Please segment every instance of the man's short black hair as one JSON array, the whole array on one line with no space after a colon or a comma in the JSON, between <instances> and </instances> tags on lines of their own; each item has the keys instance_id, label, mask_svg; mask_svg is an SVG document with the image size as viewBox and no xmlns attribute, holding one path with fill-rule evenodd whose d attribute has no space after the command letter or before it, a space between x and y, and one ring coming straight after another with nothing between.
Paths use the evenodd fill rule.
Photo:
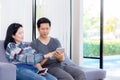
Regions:
<instances>
[{"instance_id":1,"label":"man's short black hair","mask_svg":"<svg viewBox=\"0 0 120 80\"><path fill-rule=\"evenodd\" d=\"M48 23L51 28L51 23L49 19L45 17L41 17L43 18L38 19L37 24L37 28L40 28L40 25L43 23Z\"/></svg>"}]
</instances>

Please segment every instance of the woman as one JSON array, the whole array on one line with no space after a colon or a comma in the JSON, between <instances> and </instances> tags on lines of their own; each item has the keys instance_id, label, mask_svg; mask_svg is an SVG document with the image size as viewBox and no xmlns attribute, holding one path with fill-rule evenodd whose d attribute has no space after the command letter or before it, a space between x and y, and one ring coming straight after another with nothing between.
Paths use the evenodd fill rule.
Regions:
<instances>
[{"instance_id":1,"label":"woman","mask_svg":"<svg viewBox=\"0 0 120 80\"><path fill-rule=\"evenodd\" d=\"M68 64L64 62L64 54L63 50L62 52L57 51L57 48L61 47L61 45L58 39L54 38L49 36L50 28L51 28L51 24L50 20L44 17L40 18L37 22L37 26L39 34L39 37L31 43L31 46L35 49L36 49L37 52L41 53L45 54L44 55L49 53L50 52L54 53L53 56L53 58L49 58L43 66L46 67L47 67L50 69L47 71L53 75L59 79L57 80L86 80L86 76L85 76L84 72L77 68L76 67L78 66L74 66L66 65ZM61 64L61 62L63 62L66 64Z\"/></svg>"},{"instance_id":2,"label":"woman","mask_svg":"<svg viewBox=\"0 0 120 80\"><path fill-rule=\"evenodd\" d=\"M42 68L39 62L42 62L42 59L44 62L44 59L50 58L52 55L52 53L49 53L46 55L36 53L36 51L30 47L31 46L27 43L23 42L24 37L24 33L22 25L18 23L13 23L10 25L9 26L7 30L6 37L4 43L4 47L6 51L6 57L9 61L10 62L16 65L17 67L16 72L16 76L17 80L58 80L55 77L48 73L42 73L38 74L41 70L48 69L46 68Z\"/></svg>"}]
</instances>

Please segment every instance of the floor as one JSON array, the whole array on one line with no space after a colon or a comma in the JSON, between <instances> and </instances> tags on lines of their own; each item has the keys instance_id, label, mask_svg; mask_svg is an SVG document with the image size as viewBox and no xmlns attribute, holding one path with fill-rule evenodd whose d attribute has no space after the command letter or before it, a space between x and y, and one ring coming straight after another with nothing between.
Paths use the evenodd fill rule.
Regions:
<instances>
[{"instance_id":1,"label":"floor","mask_svg":"<svg viewBox=\"0 0 120 80\"><path fill-rule=\"evenodd\" d=\"M120 80L120 56L118 55L114 56L103 57L108 61L104 62L104 65L107 72L107 76L105 80Z\"/></svg>"},{"instance_id":2,"label":"floor","mask_svg":"<svg viewBox=\"0 0 120 80\"><path fill-rule=\"evenodd\" d=\"M104 80L120 80L120 69L115 69L117 70L107 70L107 72L106 79Z\"/></svg>"}]
</instances>

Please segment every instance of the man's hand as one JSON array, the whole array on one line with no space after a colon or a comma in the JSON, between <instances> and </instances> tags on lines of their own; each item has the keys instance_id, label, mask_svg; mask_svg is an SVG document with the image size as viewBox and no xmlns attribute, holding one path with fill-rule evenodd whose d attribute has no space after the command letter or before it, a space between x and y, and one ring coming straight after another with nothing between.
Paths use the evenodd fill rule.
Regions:
<instances>
[{"instance_id":1,"label":"man's hand","mask_svg":"<svg viewBox=\"0 0 120 80\"><path fill-rule=\"evenodd\" d=\"M60 52L56 51L56 54L55 52L54 56L59 62L62 62L64 59L64 52Z\"/></svg>"}]
</instances>

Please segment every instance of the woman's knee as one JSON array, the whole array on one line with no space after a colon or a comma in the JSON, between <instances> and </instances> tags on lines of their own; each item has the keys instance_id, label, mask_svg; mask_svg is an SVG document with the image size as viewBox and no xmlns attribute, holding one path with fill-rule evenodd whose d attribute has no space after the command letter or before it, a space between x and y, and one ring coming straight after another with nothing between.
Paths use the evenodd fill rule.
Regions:
<instances>
[{"instance_id":1,"label":"woman's knee","mask_svg":"<svg viewBox=\"0 0 120 80\"><path fill-rule=\"evenodd\" d=\"M47 79L43 76L39 75L40 76L34 76L32 80L45 80Z\"/></svg>"},{"instance_id":2,"label":"woman's knee","mask_svg":"<svg viewBox=\"0 0 120 80\"><path fill-rule=\"evenodd\" d=\"M17 76L16 74L17 78L17 79L22 80L45 80L47 79L43 76L39 75L36 73L28 69L21 69L23 70L20 69L18 70L17 71Z\"/></svg>"}]
</instances>

